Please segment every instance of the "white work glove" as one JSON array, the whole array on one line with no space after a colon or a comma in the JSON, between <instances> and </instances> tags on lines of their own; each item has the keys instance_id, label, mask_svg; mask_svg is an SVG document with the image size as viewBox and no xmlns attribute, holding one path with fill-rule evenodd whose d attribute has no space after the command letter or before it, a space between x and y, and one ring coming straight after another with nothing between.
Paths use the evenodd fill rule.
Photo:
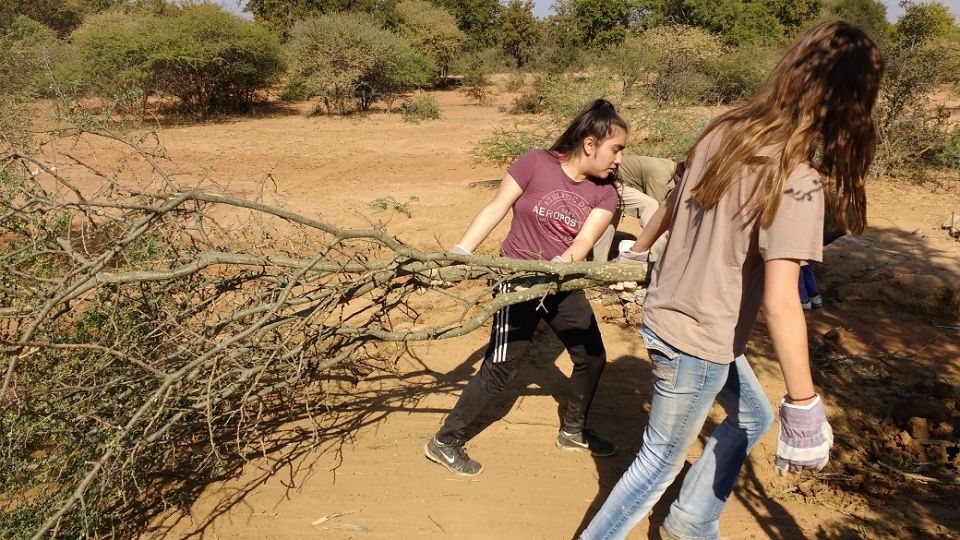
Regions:
<instances>
[{"instance_id":1,"label":"white work glove","mask_svg":"<svg viewBox=\"0 0 960 540\"><path fill-rule=\"evenodd\" d=\"M450 253L460 255L472 255L472 252L463 247L456 243L449 251Z\"/></svg>"},{"instance_id":2,"label":"white work glove","mask_svg":"<svg viewBox=\"0 0 960 540\"><path fill-rule=\"evenodd\" d=\"M833 443L833 434L832 429L826 418L821 398L817 395L813 401L806 405L797 405L790 403L784 397L780 403L780 423L776 455L774 464L778 474L785 476L788 472L806 469L820 470L828 463L830 449Z\"/></svg>"},{"instance_id":3,"label":"white work glove","mask_svg":"<svg viewBox=\"0 0 960 540\"><path fill-rule=\"evenodd\" d=\"M649 257L650 255L649 251L637 252L631 250L635 244L635 240L621 240L618 245L618 256L611 261L615 263L650 263Z\"/></svg>"}]
</instances>

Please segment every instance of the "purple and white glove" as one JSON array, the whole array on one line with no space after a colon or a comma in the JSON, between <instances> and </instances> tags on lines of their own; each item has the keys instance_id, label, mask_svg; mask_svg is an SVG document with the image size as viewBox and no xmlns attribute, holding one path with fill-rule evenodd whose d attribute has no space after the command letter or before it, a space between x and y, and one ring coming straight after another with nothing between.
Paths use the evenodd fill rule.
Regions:
<instances>
[{"instance_id":1,"label":"purple and white glove","mask_svg":"<svg viewBox=\"0 0 960 540\"><path fill-rule=\"evenodd\" d=\"M828 463L830 449L833 443L833 434L831 426L827 421L821 399L818 394L813 401L806 405L797 405L787 402L786 397L780 401L780 423L776 455L774 464L778 474L785 476L788 472L806 469L820 470Z\"/></svg>"},{"instance_id":2,"label":"purple and white glove","mask_svg":"<svg viewBox=\"0 0 960 540\"><path fill-rule=\"evenodd\" d=\"M450 253L460 255L472 255L472 252L463 247L456 243L449 251Z\"/></svg>"},{"instance_id":3,"label":"purple and white glove","mask_svg":"<svg viewBox=\"0 0 960 540\"><path fill-rule=\"evenodd\" d=\"M561 255L556 255L558 256L554 256L550 261L551 262L568 262L564 259L563 259Z\"/></svg>"}]
</instances>

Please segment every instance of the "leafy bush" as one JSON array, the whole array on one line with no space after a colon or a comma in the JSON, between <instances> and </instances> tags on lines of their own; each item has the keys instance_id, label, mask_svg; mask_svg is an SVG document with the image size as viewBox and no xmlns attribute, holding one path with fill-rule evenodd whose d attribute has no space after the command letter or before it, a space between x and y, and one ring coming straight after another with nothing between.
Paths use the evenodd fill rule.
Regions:
<instances>
[{"instance_id":1,"label":"leafy bush","mask_svg":"<svg viewBox=\"0 0 960 540\"><path fill-rule=\"evenodd\" d=\"M441 118L439 104L435 97L424 94L403 102L401 106L401 114L404 120L408 122L418 123L425 120L433 120Z\"/></svg>"},{"instance_id":2,"label":"leafy bush","mask_svg":"<svg viewBox=\"0 0 960 540\"><path fill-rule=\"evenodd\" d=\"M958 29L950 23L950 13L940 4L909 4L884 54L887 66L880 92L875 115L878 124L879 142L874 169L882 173L904 170L915 170L925 166L951 166L948 155L955 127L951 125L948 112L943 107L931 108L928 95L941 85L955 81L957 68L960 64L960 44L957 40Z\"/></svg>"},{"instance_id":3,"label":"leafy bush","mask_svg":"<svg viewBox=\"0 0 960 540\"><path fill-rule=\"evenodd\" d=\"M176 96L191 110L205 115L214 108L239 109L255 101L257 92L271 86L285 69L282 53L278 41L265 29L230 14L211 4L200 4L186 7L173 16L158 19L156 42L159 49L151 56L151 67L156 76L160 89Z\"/></svg>"},{"instance_id":4,"label":"leafy bush","mask_svg":"<svg viewBox=\"0 0 960 540\"><path fill-rule=\"evenodd\" d=\"M484 104L488 99L489 74L481 62L475 61L469 65L463 73L462 87L461 91L474 100L479 105Z\"/></svg>"},{"instance_id":5,"label":"leafy bush","mask_svg":"<svg viewBox=\"0 0 960 540\"><path fill-rule=\"evenodd\" d=\"M543 98L543 107L553 121L559 124L564 124L574 117L587 103L598 98L605 98L615 102L619 101L613 97L609 76L601 72L592 72L583 74L573 74L551 75L540 78L535 85L535 89Z\"/></svg>"},{"instance_id":6,"label":"leafy bush","mask_svg":"<svg viewBox=\"0 0 960 540\"><path fill-rule=\"evenodd\" d=\"M355 13L337 13L300 21L292 28L289 46L291 52L293 77L304 81L312 96L320 97L328 113L345 113L352 102L360 110L367 110L376 100L384 100L389 106L400 94L431 83L437 68L432 61L414 50L405 40L381 28L371 16Z\"/></svg>"},{"instance_id":7,"label":"leafy bush","mask_svg":"<svg viewBox=\"0 0 960 540\"><path fill-rule=\"evenodd\" d=\"M641 154L669 158L680 161L684 159L688 151L709 123L711 118L693 111L664 108L652 108L642 111L640 118L632 118L631 124L636 127L631 131L631 141L630 145L634 152Z\"/></svg>"},{"instance_id":8,"label":"leafy bush","mask_svg":"<svg viewBox=\"0 0 960 540\"><path fill-rule=\"evenodd\" d=\"M74 34L75 62L65 68L66 75L89 93L109 97L134 91L141 94L144 106L149 96L164 93L176 96L187 111L205 116L214 110L240 110L255 101L258 92L272 85L284 68L282 52L276 38L259 26L228 13L213 4L197 4L174 10L165 15L157 16L144 12L129 13L109 12L91 17Z\"/></svg>"},{"instance_id":9,"label":"leafy bush","mask_svg":"<svg viewBox=\"0 0 960 540\"><path fill-rule=\"evenodd\" d=\"M447 78L450 65L467 36L457 27L456 19L446 10L423 0L405 0L396 5L396 10L400 19L399 32L411 45L414 49L433 61L439 71L440 80Z\"/></svg>"},{"instance_id":10,"label":"leafy bush","mask_svg":"<svg viewBox=\"0 0 960 540\"><path fill-rule=\"evenodd\" d=\"M527 151L536 148L547 148L552 144L553 138L550 133L542 130L534 130L518 128L512 129L499 129L491 136L482 140L471 150L471 154L478 163L487 163L500 166L506 165L512 162Z\"/></svg>"},{"instance_id":11,"label":"leafy bush","mask_svg":"<svg viewBox=\"0 0 960 540\"><path fill-rule=\"evenodd\" d=\"M781 53L775 49L759 46L746 45L724 51L720 56L707 61L705 67L711 82L699 101L703 103L732 103L748 99L755 95L766 80L779 59Z\"/></svg>"},{"instance_id":12,"label":"leafy bush","mask_svg":"<svg viewBox=\"0 0 960 540\"><path fill-rule=\"evenodd\" d=\"M145 107L147 99L157 91L155 74L150 70L149 55L151 47L151 37L156 31L157 17L145 13L135 14L111 11L88 18L71 36L72 48L68 53L70 58L58 67L59 77L68 82L82 93L106 97L137 92L141 97L141 108Z\"/></svg>"},{"instance_id":13,"label":"leafy bush","mask_svg":"<svg viewBox=\"0 0 960 540\"><path fill-rule=\"evenodd\" d=\"M955 128L947 137L936 153L935 160L936 164L945 167L960 169L960 128Z\"/></svg>"},{"instance_id":14,"label":"leafy bush","mask_svg":"<svg viewBox=\"0 0 960 540\"><path fill-rule=\"evenodd\" d=\"M306 83L301 79L292 79L285 85L279 97L283 101L303 101L310 98L310 91Z\"/></svg>"},{"instance_id":15,"label":"leafy bush","mask_svg":"<svg viewBox=\"0 0 960 540\"><path fill-rule=\"evenodd\" d=\"M722 46L718 37L702 29L684 26L663 26L644 32L640 37L640 43L635 45L647 52L639 58L647 70L657 73L656 79L646 88L650 96L660 105L670 103L690 103L701 102L711 86L712 81L708 73L708 66L722 56Z\"/></svg>"},{"instance_id":16,"label":"leafy bush","mask_svg":"<svg viewBox=\"0 0 960 540\"><path fill-rule=\"evenodd\" d=\"M11 19L7 24L0 28L0 47L6 56L5 60L0 63L0 130L13 123L25 120L25 115L19 104L34 97L43 91L50 81L49 76L51 58L57 54L58 46L53 32L41 24L26 17L18 16Z\"/></svg>"}]
</instances>

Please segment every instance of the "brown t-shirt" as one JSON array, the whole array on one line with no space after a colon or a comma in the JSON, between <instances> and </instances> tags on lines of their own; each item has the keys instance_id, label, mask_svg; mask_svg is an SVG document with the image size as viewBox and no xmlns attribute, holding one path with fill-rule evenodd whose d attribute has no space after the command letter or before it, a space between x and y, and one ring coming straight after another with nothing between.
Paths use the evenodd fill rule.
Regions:
<instances>
[{"instance_id":1,"label":"brown t-shirt","mask_svg":"<svg viewBox=\"0 0 960 540\"><path fill-rule=\"evenodd\" d=\"M789 174L778 211L771 226L766 229L739 209L749 196L756 179L756 167L745 167L738 181L731 186L714 208L706 210L699 206L690 192L701 180L708 159L717 151L724 128L713 131L699 143L682 179L665 252L655 267L644 306L644 323L667 343L688 354L717 363L730 363L744 351L762 302L764 278L764 261L776 259L821 260L824 205L823 189L818 172L808 165L799 165ZM768 149L757 154L772 159L780 158L774 151Z\"/></svg>"}]
</instances>

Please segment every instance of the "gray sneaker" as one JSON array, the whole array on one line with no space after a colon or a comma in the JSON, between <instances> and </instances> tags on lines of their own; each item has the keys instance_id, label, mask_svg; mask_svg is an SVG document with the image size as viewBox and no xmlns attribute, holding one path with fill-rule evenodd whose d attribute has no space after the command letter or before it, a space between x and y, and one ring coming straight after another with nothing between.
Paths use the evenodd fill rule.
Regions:
<instances>
[{"instance_id":1,"label":"gray sneaker","mask_svg":"<svg viewBox=\"0 0 960 540\"><path fill-rule=\"evenodd\" d=\"M478 462L469 458L462 446L454 445L447 445L439 442L436 437L432 437L426 444L424 448L425 457L443 466L452 472L459 475L466 476L475 476L480 474L483 469L482 465Z\"/></svg>"},{"instance_id":2,"label":"gray sneaker","mask_svg":"<svg viewBox=\"0 0 960 540\"><path fill-rule=\"evenodd\" d=\"M608 457L614 454L618 447L613 443L602 438L592 431L584 428L580 433L574 434L568 434L561 430L558 436L556 443L557 447L564 450L589 452L596 457Z\"/></svg>"}]
</instances>

